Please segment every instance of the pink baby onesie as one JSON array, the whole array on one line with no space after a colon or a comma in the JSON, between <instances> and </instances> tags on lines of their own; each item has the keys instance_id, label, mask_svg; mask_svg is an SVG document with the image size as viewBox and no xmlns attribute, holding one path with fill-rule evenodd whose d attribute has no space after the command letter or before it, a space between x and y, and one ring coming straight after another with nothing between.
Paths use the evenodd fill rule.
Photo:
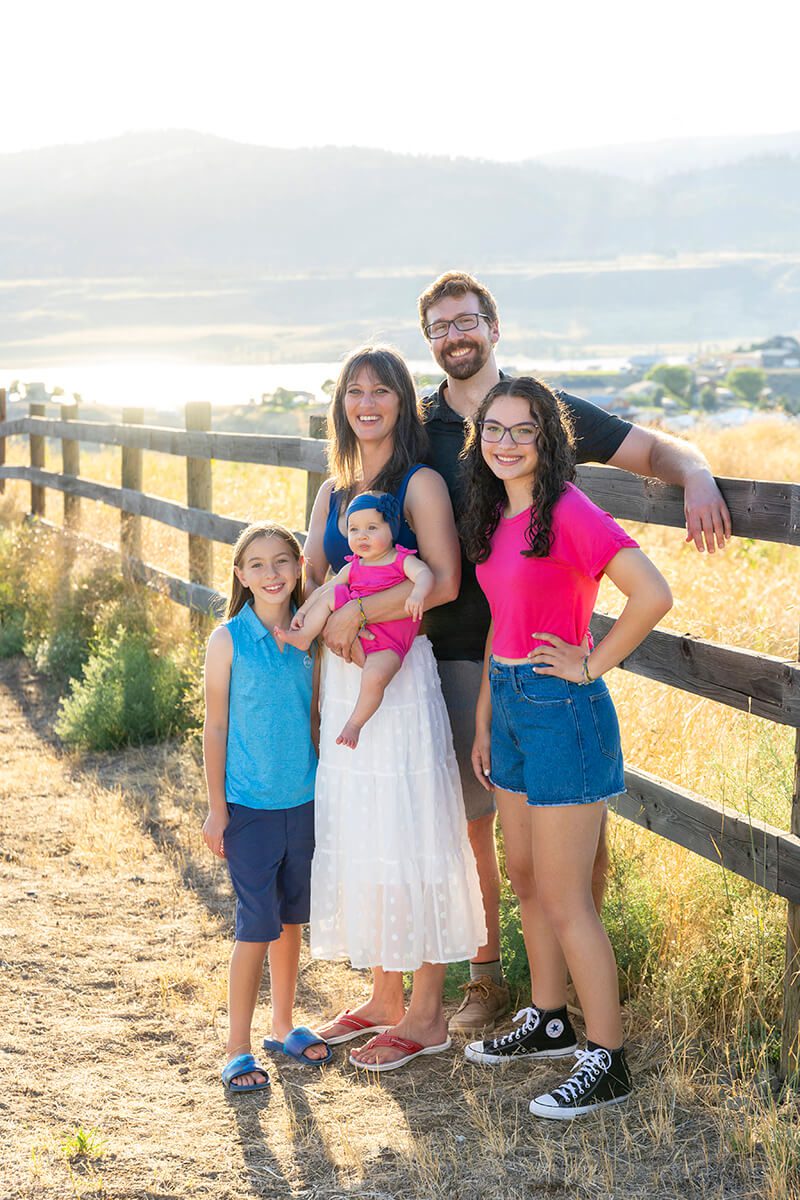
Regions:
<instances>
[{"instance_id":1,"label":"pink baby onesie","mask_svg":"<svg viewBox=\"0 0 800 1200\"><path fill-rule=\"evenodd\" d=\"M395 548L396 556L394 562L381 565L364 564L357 555L346 556L346 561L350 562L349 583L337 585L335 589L334 605L336 610L353 599L367 596L386 590L407 579L403 567L403 559L418 552L404 548L398 544ZM365 655L385 650L393 650L402 661L413 643L419 629L420 622L408 617L394 620L369 624L368 629L375 639L361 638Z\"/></svg>"}]
</instances>

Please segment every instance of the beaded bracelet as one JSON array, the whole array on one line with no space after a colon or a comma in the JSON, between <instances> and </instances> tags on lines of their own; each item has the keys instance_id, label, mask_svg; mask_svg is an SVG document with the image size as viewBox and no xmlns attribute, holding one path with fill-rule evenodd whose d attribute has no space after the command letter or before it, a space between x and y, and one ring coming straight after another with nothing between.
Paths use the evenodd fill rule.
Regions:
<instances>
[{"instance_id":1,"label":"beaded bracelet","mask_svg":"<svg viewBox=\"0 0 800 1200\"><path fill-rule=\"evenodd\" d=\"M589 655L585 655L582 661L582 672L583 678L579 686L586 686L596 681L594 677L590 673L588 669L588 663Z\"/></svg>"},{"instance_id":2,"label":"beaded bracelet","mask_svg":"<svg viewBox=\"0 0 800 1200\"><path fill-rule=\"evenodd\" d=\"M362 599L359 595L355 597L360 614L360 619L359 634L365 628L368 623L368 619L364 609Z\"/></svg>"}]
</instances>

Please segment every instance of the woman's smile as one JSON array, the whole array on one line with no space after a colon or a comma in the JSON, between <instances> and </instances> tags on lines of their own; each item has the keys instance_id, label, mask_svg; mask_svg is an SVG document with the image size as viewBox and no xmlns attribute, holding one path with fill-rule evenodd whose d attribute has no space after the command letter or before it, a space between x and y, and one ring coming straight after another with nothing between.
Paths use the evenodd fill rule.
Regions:
<instances>
[{"instance_id":1,"label":"woman's smile","mask_svg":"<svg viewBox=\"0 0 800 1200\"><path fill-rule=\"evenodd\" d=\"M358 436L373 437L377 436L384 437L392 432L397 422L399 410L399 398L396 392L389 388L369 368L363 367L348 383L345 395L345 410L349 424Z\"/></svg>"}]
</instances>

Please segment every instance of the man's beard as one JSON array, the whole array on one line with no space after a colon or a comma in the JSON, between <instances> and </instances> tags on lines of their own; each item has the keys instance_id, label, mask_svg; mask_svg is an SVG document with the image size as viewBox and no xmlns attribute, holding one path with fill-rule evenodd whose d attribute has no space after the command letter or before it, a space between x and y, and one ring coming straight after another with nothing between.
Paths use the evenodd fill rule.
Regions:
<instances>
[{"instance_id":1,"label":"man's beard","mask_svg":"<svg viewBox=\"0 0 800 1200\"><path fill-rule=\"evenodd\" d=\"M491 350L491 346L485 347L481 343L468 342L461 342L458 348L469 348L473 353L460 359L452 360L444 349L438 363L450 378L461 380L466 380L471 378L481 370L488 360Z\"/></svg>"}]
</instances>

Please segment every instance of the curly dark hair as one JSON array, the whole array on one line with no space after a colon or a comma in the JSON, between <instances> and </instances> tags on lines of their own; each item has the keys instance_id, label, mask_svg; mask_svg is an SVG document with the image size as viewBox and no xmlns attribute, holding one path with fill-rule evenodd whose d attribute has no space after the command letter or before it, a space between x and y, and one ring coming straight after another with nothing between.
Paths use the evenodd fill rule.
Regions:
<instances>
[{"instance_id":1,"label":"curly dark hair","mask_svg":"<svg viewBox=\"0 0 800 1200\"><path fill-rule=\"evenodd\" d=\"M574 434L570 417L564 405L544 383L531 377L501 380L490 390L482 402L470 427L461 456L464 461L466 505L458 523L467 557L477 564L489 558L492 536L497 528L506 499L505 486L483 459L479 423L485 419L494 401L503 396L515 396L527 401L532 418L539 426L536 442L539 460L533 483L530 523L525 536L529 548L520 552L525 557L547 557L552 541L552 516L555 503L575 476L575 455Z\"/></svg>"}]
</instances>

